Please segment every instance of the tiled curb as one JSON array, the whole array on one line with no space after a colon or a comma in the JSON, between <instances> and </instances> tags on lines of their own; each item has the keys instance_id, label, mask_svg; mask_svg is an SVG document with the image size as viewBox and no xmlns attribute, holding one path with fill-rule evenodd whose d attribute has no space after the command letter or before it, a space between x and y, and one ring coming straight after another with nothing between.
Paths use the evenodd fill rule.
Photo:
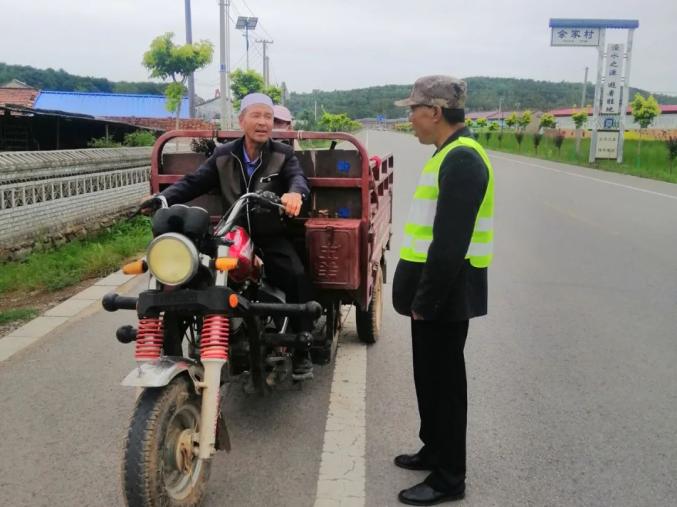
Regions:
<instances>
[{"instance_id":1,"label":"tiled curb","mask_svg":"<svg viewBox=\"0 0 677 507\"><path fill-rule=\"evenodd\" d=\"M0 338L0 362L4 361L20 351L43 338L56 329L74 319L87 312L96 305L100 306L102 297L106 294L117 290L121 291L134 279L136 275L125 275L120 270L99 280L91 286L49 310L42 315L29 322L5 336Z\"/></svg>"}]
</instances>

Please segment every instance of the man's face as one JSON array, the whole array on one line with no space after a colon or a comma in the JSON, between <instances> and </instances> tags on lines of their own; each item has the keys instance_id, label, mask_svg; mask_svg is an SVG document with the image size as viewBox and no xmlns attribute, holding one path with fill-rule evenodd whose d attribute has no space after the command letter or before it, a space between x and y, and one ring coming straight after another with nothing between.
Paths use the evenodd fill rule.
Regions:
<instances>
[{"instance_id":1,"label":"man's face","mask_svg":"<svg viewBox=\"0 0 677 507\"><path fill-rule=\"evenodd\" d=\"M412 125L414 134L422 144L433 144L435 141L435 134L438 124L434 117L435 113L435 107L423 105L415 105L410 107L409 119Z\"/></svg>"},{"instance_id":2,"label":"man's face","mask_svg":"<svg viewBox=\"0 0 677 507\"><path fill-rule=\"evenodd\" d=\"M292 126L291 122L287 122L282 120L276 119L275 118L273 128L274 130L278 130L285 131L292 130Z\"/></svg>"},{"instance_id":3,"label":"man's face","mask_svg":"<svg viewBox=\"0 0 677 507\"><path fill-rule=\"evenodd\" d=\"M255 104L246 108L239 118L240 127L244 133L245 137L257 143L264 144L270 137L273 126L273 110L268 106L261 104Z\"/></svg>"}]
</instances>

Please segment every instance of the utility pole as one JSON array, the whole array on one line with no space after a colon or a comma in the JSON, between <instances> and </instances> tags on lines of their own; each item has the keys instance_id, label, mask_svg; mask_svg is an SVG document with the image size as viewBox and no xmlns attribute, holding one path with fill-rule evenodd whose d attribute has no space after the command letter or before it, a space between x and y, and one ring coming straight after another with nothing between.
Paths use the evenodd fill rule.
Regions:
<instances>
[{"instance_id":1,"label":"utility pole","mask_svg":"<svg viewBox=\"0 0 677 507\"><path fill-rule=\"evenodd\" d=\"M503 130L502 108L502 104L503 98L501 97L499 97L499 104L498 111L499 123L501 131Z\"/></svg>"},{"instance_id":2,"label":"utility pole","mask_svg":"<svg viewBox=\"0 0 677 507\"><path fill-rule=\"evenodd\" d=\"M288 89L286 83L283 81L281 84L281 105L286 106L286 104L288 97L287 98L288 93Z\"/></svg>"},{"instance_id":3,"label":"utility pole","mask_svg":"<svg viewBox=\"0 0 677 507\"><path fill-rule=\"evenodd\" d=\"M245 28L245 34L244 34L246 41L246 69L248 72L250 68L249 65L249 43L248 32L248 28Z\"/></svg>"},{"instance_id":4,"label":"utility pole","mask_svg":"<svg viewBox=\"0 0 677 507\"><path fill-rule=\"evenodd\" d=\"M221 129L232 130L232 114L231 110L232 106L230 91L230 47L230 35L229 14L230 0L219 0L220 14L220 66L219 70L220 78L220 101Z\"/></svg>"},{"instance_id":5,"label":"utility pole","mask_svg":"<svg viewBox=\"0 0 677 507\"><path fill-rule=\"evenodd\" d=\"M267 45L272 43L275 41L262 39L263 40L256 40L256 42L262 44L263 48L263 70L264 86L269 87L269 60L267 56Z\"/></svg>"},{"instance_id":6,"label":"utility pole","mask_svg":"<svg viewBox=\"0 0 677 507\"><path fill-rule=\"evenodd\" d=\"M585 68L585 72L582 90L581 101L581 108L587 107L585 106L586 96L587 86L588 72L589 68L587 65Z\"/></svg>"},{"instance_id":7,"label":"utility pole","mask_svg":"<svg viewBox=\"0 0 677 507\"><path fill-rule=\"evenodd\" d=\"M186 36L186 44L192 44L192 32L191 9L191 0L185 0L185 14ZM194 77L192 72L188 77L189 118L195 118L195 103L194 98L195 94Z\"/></svg>"},{"instance_id":8,"label":"utility pole","mask_svg":"<svg viewBox=\"0 0 677 507\"><path fill-rule=\"evenodd\" d=\"M587 112L586 104L585 103L587 87L588 72L589 68L587 65L585 68L585 72L583 84L582 91L580 106L582 111L584 110ZM582 135L582 129L577 129L576 134L576 155L578 156L580 152L580 148Z\"/></svg>"}]
</instances>

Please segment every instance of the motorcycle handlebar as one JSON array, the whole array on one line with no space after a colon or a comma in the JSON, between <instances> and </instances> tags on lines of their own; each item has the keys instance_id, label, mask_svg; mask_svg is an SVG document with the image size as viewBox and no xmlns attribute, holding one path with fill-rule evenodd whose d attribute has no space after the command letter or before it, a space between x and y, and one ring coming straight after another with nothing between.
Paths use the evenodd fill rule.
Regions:
<instances>
[{"instance_id":1,"label":"motorcycle handlebar","mask_svg":"<svg viewBox=\"0 0 677 507\"><path fill-rule=\"evenodd\" d=\"M138 298L136 297L127 297L121 296L115 293L110 293L105 295L102 299L102 305L105 310L109 312L114 312L121 309L131 310L135 310L137 306Z\"/></svg>"}]
</instances>

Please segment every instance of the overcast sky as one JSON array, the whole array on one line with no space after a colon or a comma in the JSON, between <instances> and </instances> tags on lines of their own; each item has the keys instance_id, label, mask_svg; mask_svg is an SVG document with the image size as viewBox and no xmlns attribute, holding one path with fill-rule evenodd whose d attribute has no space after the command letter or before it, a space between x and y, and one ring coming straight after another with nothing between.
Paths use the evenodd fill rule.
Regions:
<instances>
[{"instance_id":1,"label":"overcast sky","mask_svg":"<svg viewBox=\"0 0 677 507\"><path fill-rule=\"evenodd\" d=\"M550 17L640 19L640 28L635 32L631 85L653 91L677 95L677 42L675 36L676 0L513 0L507 1L469 0L231 0L231 15L234 20L238 15L259 16L260 25L250 38L274 39L269 49L272 82L285 81L291 91L346 89L376 85L412 83L419 75L444 73L461 77L474 76L518 77L559 81L582 81L585 65L590 66L591 81L595 78L596 54L595 49L550 47ZM176 32L175 42L185 42L184 0L0 0L3 21L0 31L0 62L63 69L73 74L103 77L113 80L148 80L148 73L139 62L153 37L168 31ZM196 74L197 93L210 99L218 86L219 0L192 0L193 40L207 39L215 43L214 63ZM233 27L231 34L231 69L245 66L245 38ZM252 43L249 65L261 72L261 47ZM607 42L625 42L626 30L607 31Z\"/></svg>"}]
</instances>

